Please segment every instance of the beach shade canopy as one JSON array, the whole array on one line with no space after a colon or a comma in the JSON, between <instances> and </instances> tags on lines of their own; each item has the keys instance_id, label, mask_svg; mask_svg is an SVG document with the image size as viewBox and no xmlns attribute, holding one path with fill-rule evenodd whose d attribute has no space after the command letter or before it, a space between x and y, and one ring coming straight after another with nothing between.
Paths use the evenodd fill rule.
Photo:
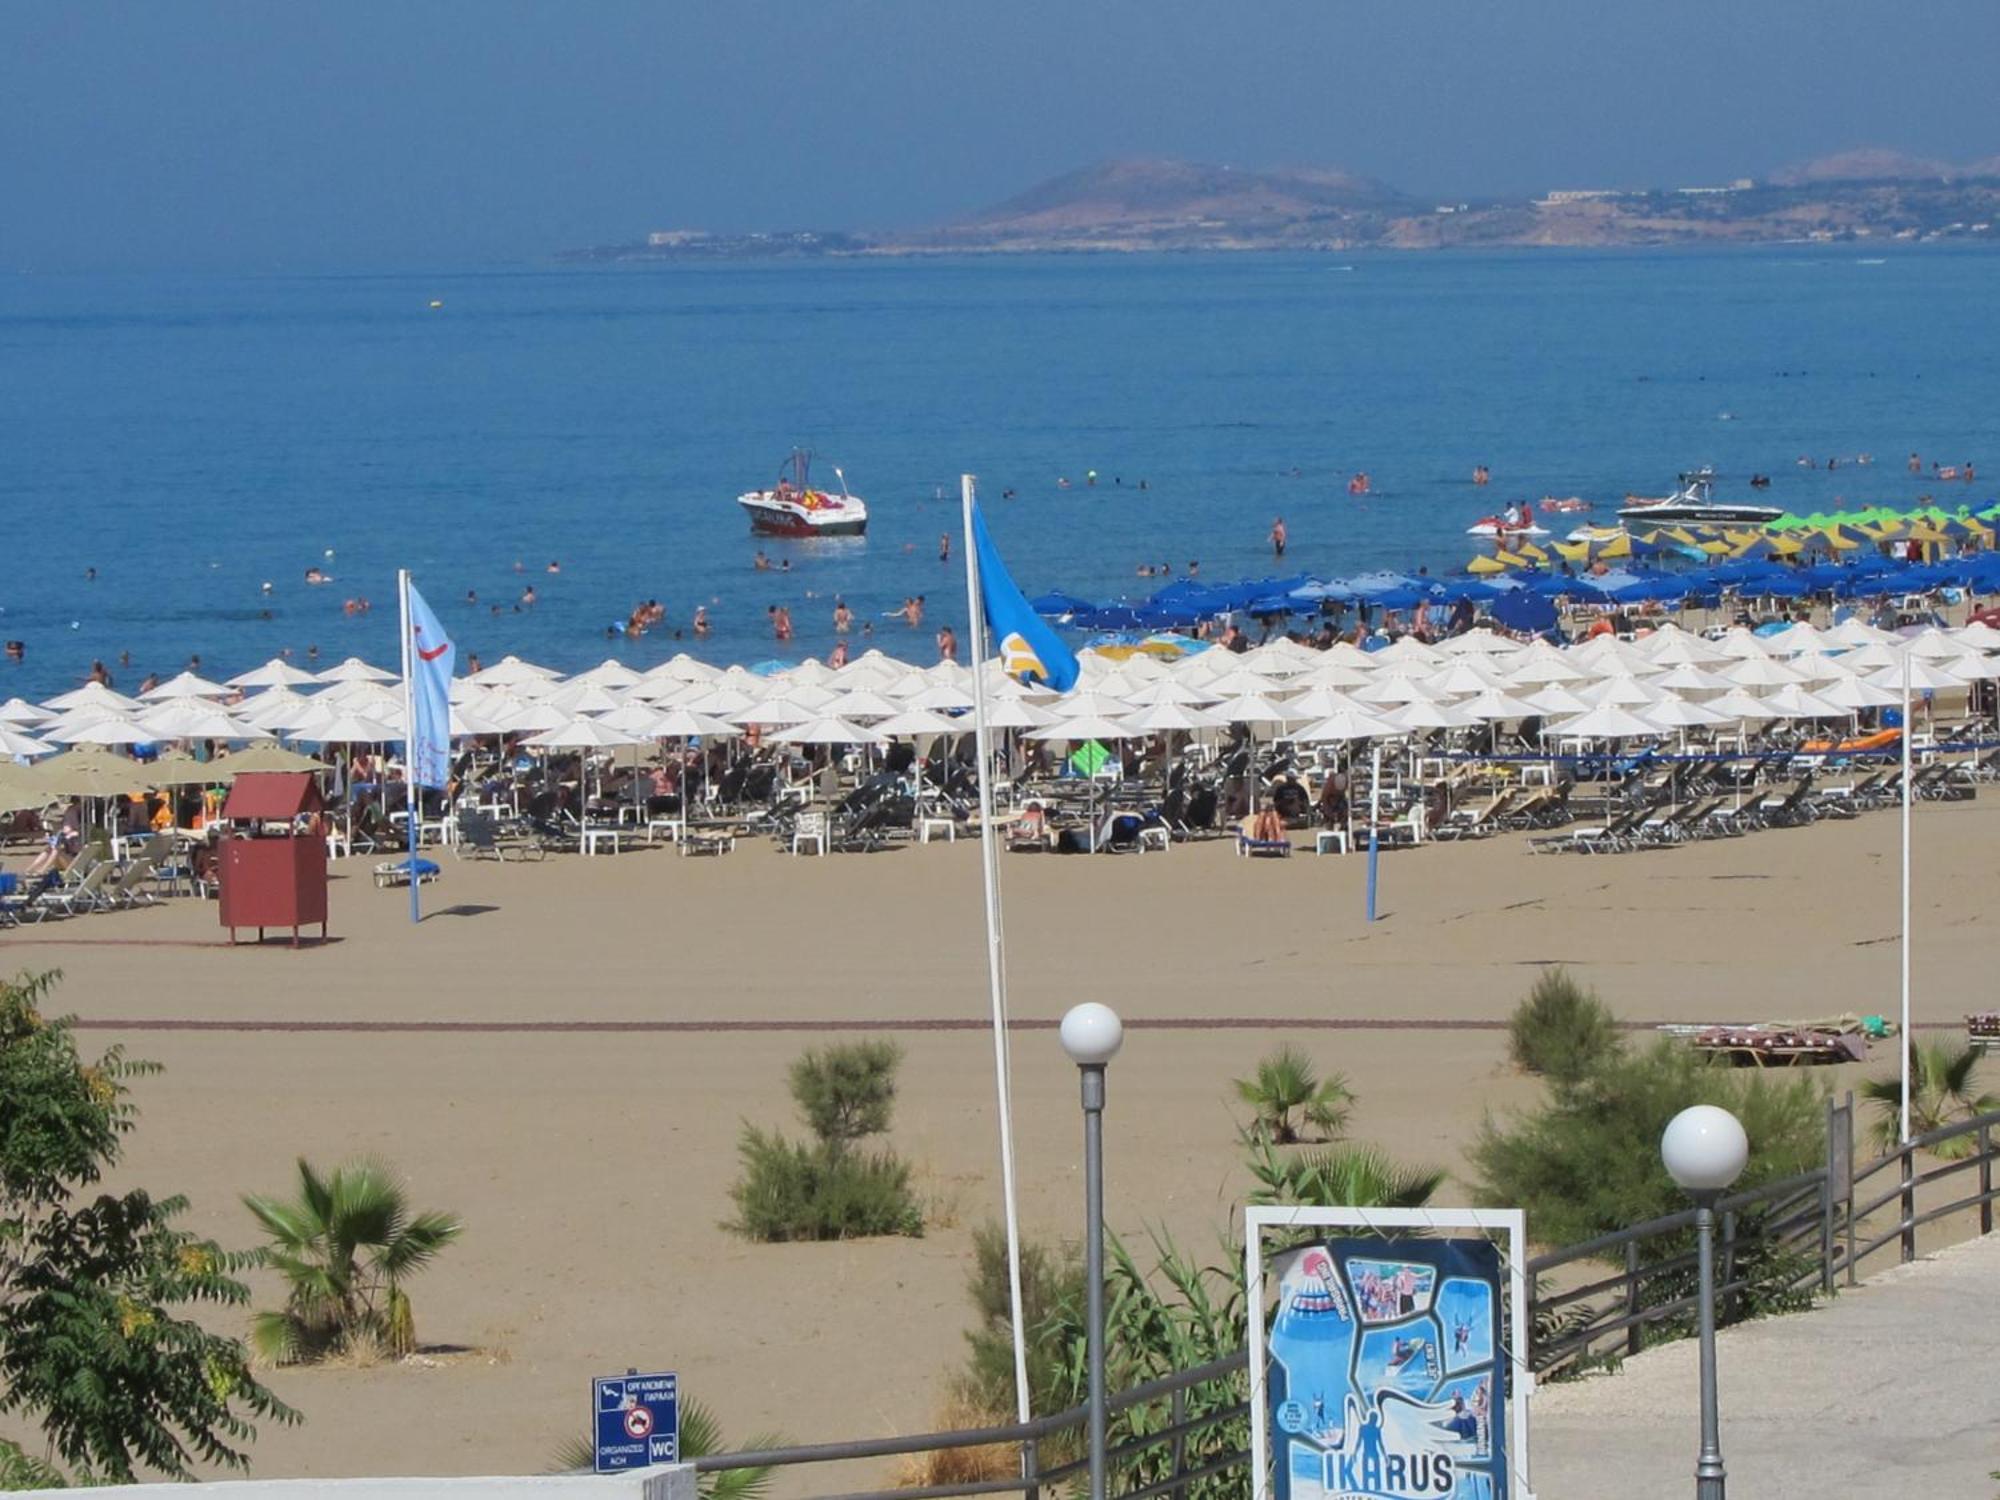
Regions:
<instances>
[{"instance_id":1,"label":"beach shade canopy","mask_svg":"<svg viewBox=\"0 0 2000 1500\"><path fill-rule=\"evenodd\" d=\"M740 736L743 731L725 720L674 705L662 711L652 727L651 734L657 738L694 738L725 739Z\"/></svg>"},{"instance_id":2,"label":"beach shade canopy","mask_svg":"<svg viewBox=\"0 0 2000 1500\"><path fill-rule=\"evenodd\" d=\"M565 684L543 697L540 701L567 714L598 714L609 713L621 705L622 699L613 689L600 683L578 679Z\"/></svg>"},{"instance_id":3,"label":"beach shade canopy","mask_svg":"<svg viewBox=\"0 0 2000 1500\"><path fill-rule=\"evenodd\" d=\"M1730 716L1716 711L1707 705L1664 694L1659 701L1646 706L1644 716L1663 727L1678 728L1709 726L1731 722Z\"/></svg>"},{"instance_id":4,"label":"beach shade canopy","mask_svg":"<svg viewBox=\"0 0 2000 1500\"><path fill-rule=\"evenodd\" d=\"M1537 716L1541 712L1534 705L1499 688L1490 688L1455 706L1483 722L1496 722Z\"/></svg>"},{"instance_id":5,"label":"beach shade canopy","mask_svg":"<svg viewBox=\"0 0 2000 1500\"><path fill-rule=\"evenodd\" d=\"M243 722L276 732L295 722L313 700L287 687L281 686L261 692L238 707L234 716Z\"/></svg>"},{"instance_id":6,"label":"beach shade canopy","mask_svg":"<svg viewBox=\"0 0 2000 1500\"><path fill-rule=\"evenodd\" d=\"M0 722L0 756L11 757L22 757L48 754L58 748L56 744L46 741L4 722Z\"/></svg>"},{"instance_id":7,"label":"beach shade canopy","mask_svg":"<svg viewBox=\"0 0 2000 1500\"><path fill-rule=\"evenodd\" d=\"M47 722L57 715L17 696L0 705L0 722L18 725L31 726Z\"/></svg>"},{"instance_id":8,"label":"beach shade canopy","mask_svg":"<svg viewBox=\"0 0 2000 1500\"><path fill-rule=\"evenodd\" d=\"M82 707L102 707L121 712L134 712L141 706L137 700L119 694L101 683L92 681L76 689L45 701L42 706L49 710L64 711Z\"/></svg>"},{"instance_id":9,"label":"beach shade canopy","mask_svg":"<svg viewBox=\"0 0 2000 1500\"><path fill-rule=\"evenodd\" d=\"M1167 702L1148 705L1125 717L1127 727L1146 733L1156 733L1225 727L1231 720L1183 703Z\"/></svg>"},{"instance_id":10,"label":"beach shade canopy","mask_svg":"<svg viewBox=\"0 0 2000 1500\"><path fill-rule=\"evenodd\" d=\"M1135 685L1130 693L1125 695L1127 702L1138 707L1167 703L1200 704L1216 701L1219 695L1211 690L1172 676L1163 676L1156 679Z\"/></svg>"},{"instance_id":11,"label":"beach shade canopy","mask_svg":"<svg viewBox=\"0 0 2000 1500\"><path fill-rule=\"evenodd\" d=\"M153 733L154 738L183 739L243 740L272 738L271 731L242 720L203 700L190 698L173 700L150 707L138 717L140 725Z\"/></svg>"},{"instance_id":12,"label":"beach shade canopy","mask_svg":"<svg viewBox=\"0 0 2000 1500\"><path fill-rule=\"evenodd\" d=\"M1733 689L1705 703L1705 707L1732 720L1766 720L1783 717L1783 714L1743 688Z\"/></svg>"},{"instance_id":13,"label":"beach shade canopy","mask_svg":"<svg viewBox=\"0 0 2000 1500\"><path fill-rule=\"evenodd\" d=\"M228 679L228 686L242 688L291 688L317 682L316 674L295 666L281 658L274 657L262 665Z\"/></svg>"},{"instance_id":14,"label":"beach shade canopy","mask_svg":"<svg viewBox=\"0 0 2000 1500\"><path fill-rule=\"evenodd\" d=\"M1900 693L1874 684L1861 677L1840 677L1816 695L1825 701L1849 712L1892 706L1900 703Z\"/></svg>"},{"instance_id":15,"label":"beach shade canopy","mask_svg":"<svg viewBox=\"0 0 2000 1500\"><path fill-rule=\"evenodd\" d=\"M932 682L922 690L906 696L905 706L941 712L970 710L974 705L972 697L966 689L953 682Z\"/></svg>"},{"instance_id":16,"label":"beach shade canopy","mask_svg":"<svg viewBox=\"0 0 2000 1500\"><path fill-rule=\"evenodd\" d=\"M470 676L468 680L479 685L493 687L517 687L524 683L549 680L558 675L552 670L524 660L515 655L508 655L492 666Z\"/></svg>"},{"instance_id":17,"label":"beach shade canopy","mask_svg":"<svg viewBox=\"0 0 2000 1500\"><path fill-rule=\"evenodd\" d=\"M1140 737L1146 732L1130 728L1123 720L1093 714L1075 717L1059 718L1044 728L1028 731L1024 737L1033 740L1078 744L1094 740L1121 740Z\"/></svg>"},{"instance_id":18,"label":"beach shade canopy","mask_svg":"<svg viewBox=\"0 0 2000 1500\"><path fill-rule=\"evenodd\" d=\"M216 783L230 780L234 773L220 771L227 761L201 762L188 754L161 756L146 767L146 778L149 785L159 788Z\"/></svg>"},{"instance_id":19,"label":"beach shade canopy","mask_svg":"<svg viewBox=\"0 0 2000 1500\"><path fill-rule=\"evenodd\" d=\"M1601 704L1575 717L1552 727L1554 732L1564 736L1610 740L1658 736L1661 732L1660 727L1623 706L1615 704Z\"/></svg>"},{"instance_id":20,"label":"beach shade canopy","mask_svg":"<svg viewBox=\"0 0 2000 1500\"><path fill-rule=\"evenodd\" d=\"M336 665L317 674L316 681L325 684L334 684L356 682L388 683L399 681L397 675L374 666L357 657L350 657Z\"/></svg>"},{"instance_id":21,"label":"beach shade canopy","mask_svg":"<svg viewBox=\"0 0 2000 1500\"><path fill-rule=\"evenodd\" d=\"M1967 681L1952 671L1947 663L1928 661L1911 655L1899 663L1883 667L1867 676L1866 680L1875 686L1900 692L1905 686L1915 692L1966 689Z\"/></svg>"},{"instance_id":22,"label":"beach shade canopy","mask_svg":"<svg viewBox=\"0 0 2000 1500\"><path fill-rule=\"evenodd\" d=\"M1294 742L1311 744L1347 742L1397 737L1404 733L1385 718L1362 706L1352 705L1302 728L1287 737Z\"/></svg>"},{"instance_id":23,"label":"beach shade canopy","mask_svg":"<svg viewBox=\"0 0 2000 1500\"><path fill-rule=\"evenodd\" d=\"M81 744L102 746L150 744L164 737L160 732L148 729L134 720L121 715L110 715L79 724L51 727L44 737L65 744Z\"/></svg>"},{"instance_id":24,"label":"beach shade canopy","mask_svg":"<svg viewBox=\"0 0 2000 1500\"><path fill-rule=\"evenodd\" d=\"M116 797L142 790L147 786L146 768L135 761L93 747L71 751L38 764L29 774L49 793L76 797Z\"/></svg>"},{"instance_id":25,"label":"beach shade canopy","mask_svg":"<svg viewBox=\"0 0 2000 1500\"><path fill-rule=\"evenodd\" d=\"M986 717L988 729L1030 729L1043 727L1059 721L1058 717L1047 709L1027 701L1024 697L1010 697L990 704Z\"/></svg>"},{"instance_id":26,"label":"beach shade canopy","mask_svg":"<svg viewBox=\"0 0 2000 1500\"><path fill-rule=\"evenodd\" d=\"M161 702L179 699L221 698L227 696L230 690L227 686L205 679L190 671L185 671L140 694L140 700L147 702Z\"/></svg>"},{"instance_id":27,"label":"beach shade canopy","mask_svg":"<svg viewBox=\"0 0 2000 1500\"><path fill-rule=\"evenodd\" d=\"M743 727L781 728L810 722L816 718L827 717L784 698L775 698L723 716Z\"/></svg>"},{"instance_id":28,"label":"beach shade canopy","mask_svg":"<svg viewBox=\"0 0 2000 1500\"><path fill-rule=\"evenodd\" d=\"M773 742L796 745L836 745L875 746L888 743L883 735L872 728L865 728L835 717L823 716L794 724L772 736Z\"/></svg>"},{"instance_id":29,"label":"beach shade canopy","mask_svg":"<svg viewBox=\"0 0 2000 1500\"><path fill-rule=\"evenodd\" d=\"M300 729L300 737L322 744L380 744L403 739L403 730L378 719L350 711L332 713L327 719Z\"/></svg>"},{"instance_id":30,"label":"beach shade canopy","mask_svg":"<svg viewBox=\"0 0 2000 1500\"><path fill-rule=\"evenodd\" d=\"M1537 691L1520 694L1523 700L1533 705L1542 716L1564 717L1584 712L1594 706L1570 687L1560 684L1552 684Z\"/></svg>"},{"instance_id":31,"label":"beach shade canopy","mask_svg":"<svg viewBox=\"0 0 2000 1500\"><path fill-rule=\"evenodd\" d=\"M1418 700L1395 708L1382 716L1399 731L1412 732L1426 730L1470 727L1484 722L1464 708L1445 703Z\"/></svg>"},{"instance_id":32,"label":"beach shade canopy","mask_svg":"<svg viewBox=\"0 0 2000 1500\"><path fill-rule=\"evenodd\" d=\"M601 721L578 715L562 725L542 731L522 742L527 746L548 749L594 749L633 745L639 742L634 736L604 725Z\"/></svg>"},{"instance_id":33,"label":"beach shade canopy","mask_svg":"<svg viewBox=\"0 0 2000 1500\"><path fill-rule=\"evenodd\" d=\"M857 685L836 693L824 706L829 715L850 720L886 718L903 711L905 705L899 704L868 688Z\"/></svg>"},{"instance_id":34,"label":"beach shade canopy","mask_svg":"<svg viewBox=\"0 0 2000 1500\"><path fill-rule=\"evenodd\" d=\"M969 720L948 718L931 710L916 708L908 708L878 721L869 726L877 733L891 739L920 739L939 735L971 732L974 726Z\"/></svg>"},{"instance_id":35,"label":"beach shade canopy","mask_svg":"<svg viewBox=\"0 0 2000 1500\"><path fill-rule=\"evenodd\" d=\"M320 811L324 804L316 778L305 772L238 772L232 783L220 816L227 820L286 821L305 813Z\"/></svg>"},{"instance_id":36,"label":"beach shade canopy","mask_svg":"<svg viewBox=\"0 0 2000 1500\"><path fill-rule=\"evenodd\" d=\"M232 777L243 772L317 772L333 769L330 765L307 755L275 745L265 744L221 758L210 763L211 771L218 780Z\"/></svg>"},{"instance_id":37,"label":"beach shade canopy","mask_svg":"<svg viewBox=\"0 0 2000 1500\"><path fill-rule=\"evenodd\" d=\"M1214 719L1231 724L1279 726L1306 722L1313 716L1309 710L1301 709L1289 702L1280 703L1267 696L1265 692L1239 694L1207 708L1205 712ZM1266 693L1272 685L1266 684Z\"/></svg>"},{"instance_id":38,"label":"beach shade canopy","mask_svg":"<svg viewBox=\"0 0 2000 1500\"><path fill-rule=\"evenodd\" d=\"M597 666L572 676L569 680L570 685L587 684L598 687L619 690L629 688L642 681L642 674L620 662L608 658Z\"/></svg>"}]
</instances>

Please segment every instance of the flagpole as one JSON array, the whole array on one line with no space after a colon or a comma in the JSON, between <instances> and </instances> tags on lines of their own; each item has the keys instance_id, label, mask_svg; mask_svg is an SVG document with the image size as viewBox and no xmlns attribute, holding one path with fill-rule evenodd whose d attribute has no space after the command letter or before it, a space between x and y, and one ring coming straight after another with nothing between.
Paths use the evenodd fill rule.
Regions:
<instances>
[{"instance_id":1,"label":"flagpole","mask_svg":"<svg viewBox=\"0 0 2000 1500\"><path fill-rule=\"evenodd\" d=\"M984 617L976 549L973 541L974 475L961 477L962 539L968 594L968 621L977 768L988 970L997 1096L1017 1416L1023 1425L1031 1419L1027 1369L1019 1228L1011 1115L1011 1086L1000 894L998 884L998 849L991 781L991 750L984 679L986 655Z\"/></svg>"},{"instance_id":2,"label":"flagpole","mask_svg":"<svg viewBox=\"0 0 2000 1500\"><path fill-rule=\"evenodd\" d=\"M406 568L398 572L398 587L401 624L403 695L406 720L405 758L406 801L411 922L420 922L420 881L417 868L421 811L416 762L416 724L411 654L412 639L409 600L410 573Z\"/></svg>"},{"instance_id":3,"label":"flagpole","mask_svg":"<svg viewBox=\"0 0 2000 1500\"><path fill-rule=\"evenodd\" d=\"M1899 1050L1901 1055L1900 1086L1899 1144L1907 1145L1910 1139L1911 958L1910 941L1911 883L1912 734L1911 704L1911 656L1906 644L1903 660L1901 757L1902 763L1900 952L1900 1019Z\"/></svg>"}]
</instances>

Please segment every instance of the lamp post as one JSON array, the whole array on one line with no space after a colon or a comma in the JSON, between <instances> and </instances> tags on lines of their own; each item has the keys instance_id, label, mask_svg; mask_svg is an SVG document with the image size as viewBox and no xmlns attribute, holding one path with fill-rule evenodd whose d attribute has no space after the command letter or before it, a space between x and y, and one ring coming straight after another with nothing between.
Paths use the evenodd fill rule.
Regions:
<instances>
[{"instance_id":1,"label":"lamp post","mask_svg":"<svg viewBox=\"0 0 2000 1500\"><path fill-rule=\"evenodd\" d=\"M1106 1439L1103 1256L1102 1112L1105 1105L1105 1068L1122 1045L1122 1023L1113 1009L1093 1001L1070 1008L1061 1021L1060 1038L1066 1053L1079 1066L1085 1129L1085 1239L1087 1318L1089 1500L1106 1500Z\"/></svg>"},{"instance_id":2,"label":"lamp post","mask_svg":"<svg viewBox=\"0 0 2000 1500\"><path fill-rule=\"evenodd\" d=\"M1696 1469L1696 1500L1726 1500L1726 1475L1719 1443L1719 1423L1716 1378L1714 1270L1714 1205L1718 1196L1736 1181L1748 1161L1748 1140L1741 1123L1727 1111L1711 1105L1695 1105L1680 1112L1668 1124L1661 1140L1661 1157L1670 1175L1695 1201L1698 1248L1698 1310L1700 1347L1701 1443Z\"/></svg>"}]
</instances>

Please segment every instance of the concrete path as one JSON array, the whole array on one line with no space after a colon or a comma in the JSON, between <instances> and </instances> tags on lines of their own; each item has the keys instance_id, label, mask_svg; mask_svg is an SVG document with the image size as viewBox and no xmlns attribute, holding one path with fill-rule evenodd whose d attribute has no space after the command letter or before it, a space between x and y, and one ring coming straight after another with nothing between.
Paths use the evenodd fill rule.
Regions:
<instances>
[{"instance_id":1,"label":"concrete path","mask_svg":"<svg viewBox=\"0 0 2000 1500\"><path fill-rule=\"evenodd\" d=\"M1813 1312L1769 1319L1724 1330L1717 1341L1722 1443L1731 1495L1753 1500L1833 1500L1837 1497L1951 1497L1955 1500L1997 1500L2000 1484L2000 1389L2000 1234L1950 1247L1930 1258L1880 1274ZM1533 1408L1533 1477L1538 1500L1689 1500L1699 1435L1696 1342L1687 1340L1645 1352L1616 1374L1542 1388Z\"/></svg>"}]
</instances>

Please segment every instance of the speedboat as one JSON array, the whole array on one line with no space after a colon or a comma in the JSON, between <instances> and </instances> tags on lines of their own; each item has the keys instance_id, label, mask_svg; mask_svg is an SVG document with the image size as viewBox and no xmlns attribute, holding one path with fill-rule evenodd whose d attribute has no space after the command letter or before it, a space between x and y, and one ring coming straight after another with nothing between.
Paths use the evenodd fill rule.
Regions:
<instances>
[{"instance_id":1,"label":"speedboat","mask_svg":"<svg viewBox=\"0 0 2000 1500\"><path fill-rule=\"evenodd\" d=\"M1713 496L1714 472L1707 468L1679 476L1680 488L1672 495L1656 498L1629 498L1617 514L1626 525L1763 526L1783 515L1783 508L1750 502L1718 501Z\"/></svg>"},{"instance_id":2,"label":"speedboat","mask_svg":"<svg viewBox=\"0 0 2000 1500\"><path fill-rule=\"evenodd\" d=\"M781 468L773 488L746 492L738 497L738 503L748 512L753 533L794 537L857 536L865 533L868 515L865 502L848 492L842 470L833 468L840 485L839 494L813 487L809 480L810 452L796 448Z\"/></svg>"}]
</instances>

